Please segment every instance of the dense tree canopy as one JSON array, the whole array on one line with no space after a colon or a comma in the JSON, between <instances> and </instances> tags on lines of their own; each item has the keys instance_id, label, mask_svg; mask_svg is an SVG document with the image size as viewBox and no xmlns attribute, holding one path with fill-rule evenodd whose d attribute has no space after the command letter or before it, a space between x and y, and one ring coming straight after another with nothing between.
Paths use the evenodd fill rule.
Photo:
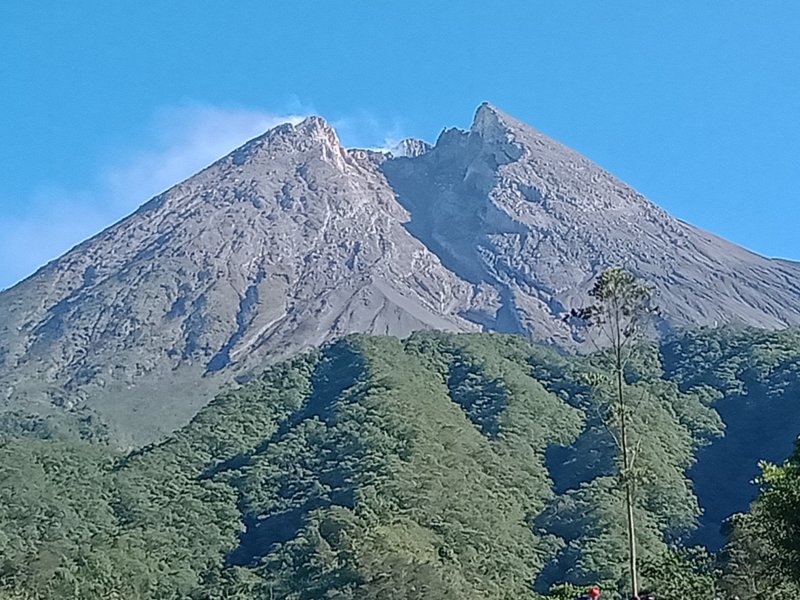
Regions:
<instances>
[{"instance_id":1,"label":"dense tree canopy","mask_svg":"<svg viewBox=\"0 0 800 600\"><path fill-rule=\"evenodd\" d=\"M612 484L615 461L612 439L600 416L608 393L594 376L597 357L566 357L513 336L421 333L404 340L355 336L271 367L243 387L222 393L186 427L161 443L126 454L103 444L102 427L80 414L67 426L17 415L6 418L0 454L0 598L8 598L241 599L393 598L530 599L565 581L579 586L600 582L612 595L625 573L625 537L618 487ZM646 483L636 505L645 584L668 589L668 582L686 581L692 592L683 598L704 598L715 569L712 558L679 549L700 511L687 474L697 451L723 432L713 405L724 393L731 397L742 368L730 367L725 352L702 350L713 344L700 335L638 352L625 374L624 385L642 407L632 425L641 439L641 466ZM756 506L789 524L795 496L784 494L796 474L792 463L765 471L765 494ZM711 351L717 366L693 380L682 351ZM792 387L762 376L775 398ZM747 548L731 543L726 553L750 556ZM791 551L792 536L769 542ZM788 367L777 366L770 373L783 378ZM717 392L713 381L728 381ZM790 365L788 354L776 364Z\"/></svg>"}]
</instances>

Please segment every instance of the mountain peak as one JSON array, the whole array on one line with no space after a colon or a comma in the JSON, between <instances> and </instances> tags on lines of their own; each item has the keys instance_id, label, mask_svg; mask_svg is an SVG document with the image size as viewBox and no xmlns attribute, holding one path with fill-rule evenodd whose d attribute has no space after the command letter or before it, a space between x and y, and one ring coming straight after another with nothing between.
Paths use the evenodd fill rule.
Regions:
<instances>
[{"instance_id":1,"label":"mountain peak","mask_svg":"<svg viewBox=\"0 0 800 600\"><path fill-rule=\"evenodd\" d=\"M502 162L515 161L524 155L524 147L541 136L539 132L487 102L484 102L478 107L469 133L480 136L489 146L494 148L494 153L499 153L496 158Z\"/></svg>"},{"instance_id":2,"label":"mountain peak","mask_svg":"<svg viewBox=\"0 0 800 600\"><path fill-rule=\"evenodd\" d=\"M475 118L476 120L481 117L490 116L495 116L499 117L504 116L508 116L504 112L494 105L488 102L489 101L485 101L480 104L476 110Z\"/></svg>"},{"instance_id":3,"label":"mountain peak","mask_svg":"<svg viewBox=\"0 0 800 600\"><path fill-rule=\"evenodd\" d=\"M288 140L317 140L322 141L334 147L342 147L335 129L322 117L315 115L311 115L298 122L286 122L278 125L268 130L247 144L255 142L266 142L279 139Z\"/></svg>"},{"instance_id":4,"label":"mountain peak","mask_svg":"<svg viewBox=\"0 0 800 600\"><path fill-rule=\"evenodd\" d=\"M338 141L338 136L333 128L323 117L315 115L307 117L298 124L294 126L297 131L310 135L314 135L333 136Z\"/></svg>"},{"instance_id":5,"label":"mountain peak","mask_svg":"<svg viewBox=\"0 0 800 600\"><path fill-rule=\"evenodd\" d=\"M191 418L206 393L259 364L353 331L403 336L419 328L512 331L565 347L578 343L560 316L572 306L583 304L596 273L607 265L623 265L657 287L665 327L737 322L769 328L800 323L800 265L763 259L674 219L639 193L581 155L486 102L477 109L471 130L445 129L433 149L417 139L402 142L404 159L392 160L371 151L344 149L331 125L318 115L275 127L154 200L0 296L0 404L26 407L38 402L83 403L141 436L157 435L149 415L160 414L159 424L167 429ZM196 375L203 386L177 389L168 408L150 391L153 385L180 385Z\"/></svg>"},{"instance_id":6,"label":"mountain peak","mask_svg":"<svg viewBox=\"0 0 800 600\"><path fill-rule=\"evenodd\" d=\"M341 168L346 160L346 152L342 145L334 128L321 116L312 115L297 123L287 122L276 126L248 142L232 152L230 156L235 164L240 166L254 160L273 160L276 152L288 151L292 152L312 150L321 154L326 160L334 162Z\"/></svg>"},{"instance_id":7,"label":"mountain peak","mask_svg":"<svg viewBox=\"0 0 800 600\"><path fill-rule=\"evenodd\" d=\"M524 128L528 127L493 105L487 102L483 102L476 111L470 131L485 135L488 133L508 132L515 129Z\"/></svg>"},{"instance_id":8,"label":"mountain peak","mask_svg":"<svg viewBox=\"0 0 800 600\"><path fill-rule=\"evenodd\" d=\"M322 116L312 115L295 124L288 123L270 131L265 135L270 136L274 132L280 135L287 135L300 141L318 141L333 149L342 150L341 143L335 130Z\"/></svg>"}]
</instances>

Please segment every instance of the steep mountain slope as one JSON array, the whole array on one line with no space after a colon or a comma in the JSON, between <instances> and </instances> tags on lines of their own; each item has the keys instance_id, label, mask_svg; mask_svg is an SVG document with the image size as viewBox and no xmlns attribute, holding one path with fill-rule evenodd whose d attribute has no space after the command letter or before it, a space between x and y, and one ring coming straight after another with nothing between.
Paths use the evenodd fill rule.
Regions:
<instances>
[{"instance_id":1,"label":"steep mountain slope","mask_svg":"<svg viewBox=\"0 0 800 600\"><path fill-rule=\"evenodd\" d=\"M560 318L564 310L583 300L594 275L607 265L624 265L659 288L664 326L736 322L772 328L800 322L800 266L762 258L680 222L584 158L487 104L480 106L470 131L445 130L434 147L414 139L400 145L397 156L342 148L333 130L319 117L274 129L144 205L136 213L82 244L0 296L0 383L4 408L85 404L111 423L118 437L138 442L153 440L187 421L226 382L250 372L257 365L353 331L400 335L419 329L514 331L565 347L580 343Z\"/></svg>"},{"instance_id":2,"label":"steep mountain slope","mask_svg":"<svg viewBox=\"0 0 800 600\"><path fill-rule=\"evenodd\" d=\"M407 228L437 254L448 268L472 283L484 282L497 289L505 304L496 321L486 324L492 329L525 331L540 339L568 345L571 334L558 318L571 307L586 300L584 295L598 271L610 265L623 266L656 286L666 326L711 325L731 322L771 328L800 323L800 264L763 258L676 219L589 160L485 103L478 110L471 131L445 130L432 150L419 156L386 161L382 167L399 200L413 216Z\"/></svg>"},{"instance_id":3,"label":"steep mountain slope","mask_svg":"<svg viewBox=\"0 0 800 600\"><path fill-rule=\"evenodd\" d=\"M153 599L193 598L378 599L532 599L553 580L600 581L614 590L625 568L623 512L611 476L614 466L610 434L593 420L599 405L575 375L593 369L586 359L564 357L514 336L421 332L405 340L354 336L273 366L242 388L222 394L187 425L163 442L121 457L96 446L52 440L14 439L0 446L0 477L13 485L0 487L0 595L6 589L37 600L63 597ZM658 476L640 493L639 529L644 557L660 556L668 540L691 528L697 507L685 473L696 445L713 432L716 415L694 393L681 393L658 375L634 385L651 420L632 423L638 434L657 426L658 434L643 437L641 460ZM562 445L589 437L595 445L576 480L572 456L555 456ZM552 483L573 476L569 489Z\"/></svg>"},{"instance_id":4,"label":"steep mountain slope","mask_svg":"<svg viewBox=\"0 0 800 600\"><path fill-rule=\"evenodd\" d=\"M713 404L725 423L725 435L697 453L698 461L690 473L704 511L695 539L713 548L719 547L724 541L719 524L734 512L743 512L754 498L759 487L753 482L760 473L759 461L768 461L778 464L791 454L800 433L800 330L795 328L774 332L751 329L726 328L717 330L688 331L667 340L662 344L661 353L666 377L675 382L683 389L705 387L721 397Z\"/></svg>"},{"instance_id":5,"label":"steep mountain slope","mask_svg":"<svg viewBox=\"0 0 800 600\"><path fill-rule=\"evenodd\" d=\"M333 130L319 118L311 118L296 126L284 125L251 142L194 177L147 203L135 214L79 246L0 297L0 366L8 404L54 400L70 406L86 400L124 430L170 429L187 420L212 396L221 379L213 376L233 364L244 368L355 330L403 336L420 328L467 330L477 328L456 314L473 299L473 288L442 267L437 258L402 227L408 216L375 166L382 156L342 149Z\"/></svg>"}]
</instances>

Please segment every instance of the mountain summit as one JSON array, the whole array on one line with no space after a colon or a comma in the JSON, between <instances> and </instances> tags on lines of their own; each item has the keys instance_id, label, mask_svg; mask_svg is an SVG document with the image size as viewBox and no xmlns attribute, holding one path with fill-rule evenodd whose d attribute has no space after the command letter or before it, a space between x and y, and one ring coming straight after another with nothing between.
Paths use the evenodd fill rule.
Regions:
<instances>
[{"instance_id":1,"label":"mountain summit","mask_svg":"<svg viewBox=\"0 0 800 600\"><path fill-rule=\"evenodd\" d=\"M334 130L319 116L274 128L152 200L125 219L78 246L0 296L0 376L6 409L54 404L89 407L108 419L121 437L140 442L156 438L188 420L224 382L247 374L259 365L353 331L403 336L417 329L512 331L564 347L575 343L561 316L568 308L583 301L595 275L606 266L622 265L657 286L666 327L737 323L773 328L800 323L800 264L763 258L674 218L591 161L488 104L482 104L469 131L445 129L433 147L420 140L406 140L395 153L343 148Z\"/></svg>"},{"instance_id":2,"label":"mountain summit","mask_svg":"<svg viewBox=\"0 0 800 600\"><path fill-rule=\"evenodd\" d=\"M674 218L626 184L577 153L488 104L482 104L469 131L445 130L433 150L415 159L389 161L382 167L400 202L413 214L408 229L433 249L448 268L470 282L487 282L504 298L510 323L487 323L488 327L524 331L539 339L569 344L569 334L558 318L569 307L581 302L596 272L610 265L621 265L657 286L666 326L712 325L732 322L770 328L796 324L800 318L800 264L761 257Z\"/></svg>"}]
</instances>

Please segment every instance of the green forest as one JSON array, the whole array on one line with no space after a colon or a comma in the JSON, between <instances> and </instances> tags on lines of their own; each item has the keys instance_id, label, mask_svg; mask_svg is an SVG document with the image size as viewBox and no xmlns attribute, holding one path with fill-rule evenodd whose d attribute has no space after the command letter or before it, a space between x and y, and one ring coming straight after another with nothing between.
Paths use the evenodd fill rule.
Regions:
<instances>
[{"instance_id":1,"label":"green forest","mask_svg":"<svg viewBox=\"0 0 800 600\"><path fill-rule=\"evenodd\" d=\"M116 447L97 420L78 411L59 417L4 415L0 451L0 599L206 599L333 600L574 598L586 585L599 584L609 598L623 597L626 571L625 522L613 435L602 419L610 391L601 376L607 356L568 356L513 335L422 333L404 339L355 335L270 367L246 383L221 393L185 427L158 444L126 452ZM631 425L639 458L635 513L643 585L663 599L703 600L736 595L744 600L777 598L800 593L800 447L792 454L791 441L800 431L800 331L767 332L732 328L679 332L637 350L625 370L624 387L637 404ZM715 490L706 481L728 482L730 489ZM732 505L743 511L726 519Z\"/></svg>"}]
</instances>

